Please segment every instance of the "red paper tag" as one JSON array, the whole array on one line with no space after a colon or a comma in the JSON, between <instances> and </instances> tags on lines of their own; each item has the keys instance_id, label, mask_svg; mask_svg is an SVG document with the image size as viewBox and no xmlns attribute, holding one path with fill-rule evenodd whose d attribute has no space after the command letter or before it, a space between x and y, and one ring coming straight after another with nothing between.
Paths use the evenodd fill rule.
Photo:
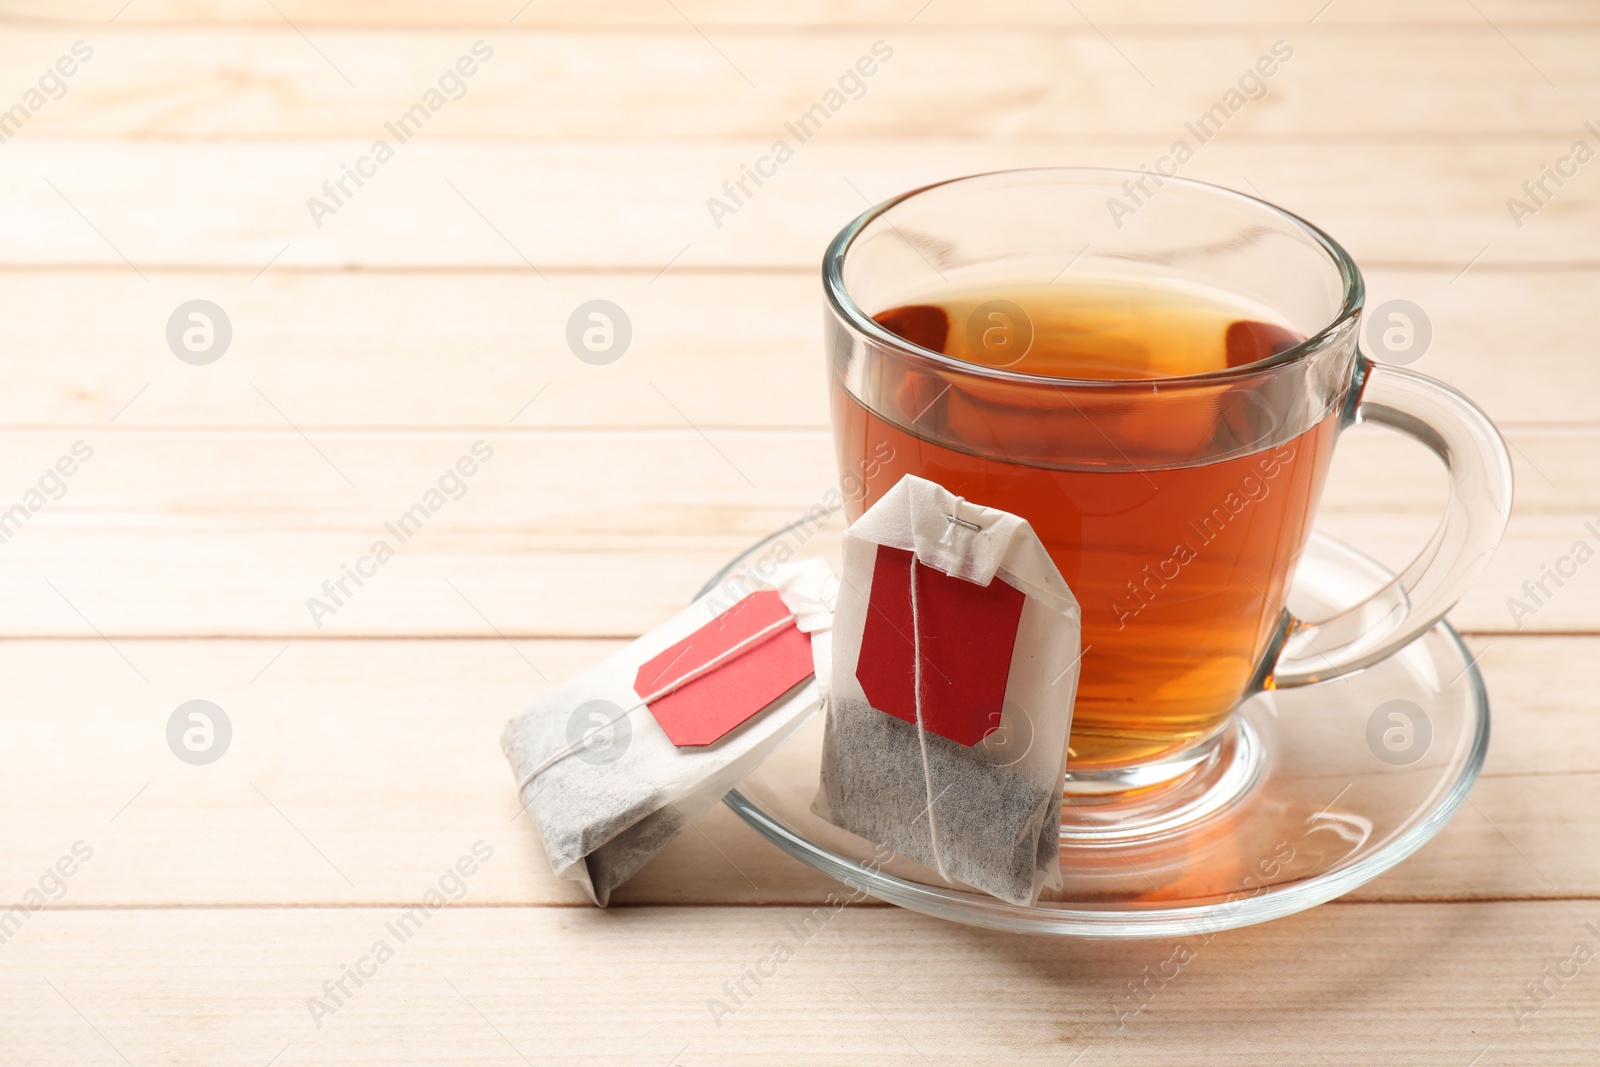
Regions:
<instances>
[{"instance_id":1,"label":"red paper tag","mask_svg":"<svg viewBox=\"0 0 1600 1067\"><path fill-rule=\"evenodd\" d=\"M918 625L922 666L922 720L928 730L970 748L998 727L1025 594L997 577L986 588L920 564L917 569ZM910 598L911 552L882 545L878 546L856 676L871 706L910 723L917 722L913 667L913 631Z\"/></svg>"},{"instance_id":2,"label":"red paper tag","mask_svg":"<svg viewBox=\"0 0 1600 1067\"><path fill-rule=\"evenodd\" d=\"M746 647L711 670L649 704L649 710L676 747L703 746L714 743L814 673L810 637L792 622ZM698 669L791 613L776 591L760 590L743 599L703 627L640 666L633 687L644 698Z\"/></svg>"}]
</instances>

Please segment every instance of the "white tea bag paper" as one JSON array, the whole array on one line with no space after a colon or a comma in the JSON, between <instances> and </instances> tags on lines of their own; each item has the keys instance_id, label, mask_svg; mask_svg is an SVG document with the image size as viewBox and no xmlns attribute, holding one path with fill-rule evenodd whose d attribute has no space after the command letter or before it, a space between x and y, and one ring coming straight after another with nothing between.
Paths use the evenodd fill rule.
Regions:
<instances>
[{"instance_id":1,"label":"white tea bag paper","mask_svg":"<svg viewBox=\"0 0 1600 1067\"><path fill-rule=\"evenodd\" d=\"M922 863L944 876L1016 904L1033 904L1044 886L1059 887L1059 820L1066 749L1079 672L1080 616L1078 603L1029 523L1014 514L973 505L930 481L907 475L846 531L838 606L833 627L833 670L816 813L842 828Z\"/></svg>"},{"instance_id":2,"label":"white tea bag paper","mask_svg":"<svg viewBox=\"0 0 1600 1067\"><path fill-rule=\"evenodd\" d=\"M838 581L825 560L812 559L781 564L767 576L748 578L749 592L730 603L721 592L709 594L592 669L555 688L507 726L502 741L523 804L535 819L554 872L582 884L594 902L605 907L612 892L797 731L820 708L831 664L830 628Z\"/></svg>"}]
</instances>

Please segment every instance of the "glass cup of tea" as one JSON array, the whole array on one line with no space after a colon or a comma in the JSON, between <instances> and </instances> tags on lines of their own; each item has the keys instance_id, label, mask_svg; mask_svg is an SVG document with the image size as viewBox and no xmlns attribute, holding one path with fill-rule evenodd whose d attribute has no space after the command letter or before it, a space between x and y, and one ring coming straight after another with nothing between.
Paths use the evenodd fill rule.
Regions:
<instances>
[{"instance_id":1,"label":"glass cup of tea","mask_svg":"<svg viewBox=\"0 0 1600 1067\"><path fill-rule=\"evenodd\" d=\"M1111 169L1050 168L981 174L918 189L871 208L832 241L823 267L832 416L841 478L865 487L846 496L852 521L907 473L931 480L974 503L1019 514L1032 523L1082 609L1081 673L1066 770L1066 793L1087 802L1176 782L1217 756L1240 703L1258 692L1327 681L1380 662L1434 626L1485 567L1508 521L1513 480L1504 444L1487 417L1456 390L1406 369L1372 362L1357 349L1364 283L1349 254L1317 226L1259 199L1200 182ZM1301 621L1284 607L1340 431L1358 422L1378 423L1413 437L1444 460L1451 491L1443 521L1421 555L1386 588L1330 619Z\"/></svg>"}]
</instances>

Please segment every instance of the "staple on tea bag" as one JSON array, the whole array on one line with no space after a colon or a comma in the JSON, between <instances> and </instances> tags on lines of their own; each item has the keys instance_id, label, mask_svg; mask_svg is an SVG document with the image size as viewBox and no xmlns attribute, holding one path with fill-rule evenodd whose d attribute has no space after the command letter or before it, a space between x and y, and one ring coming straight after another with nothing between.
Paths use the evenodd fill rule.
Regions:
<instances>
[{"instance_id":1,"label":"staple on tea bag","mask_svg":"<svg viewBox=\"0 0 1600 1067\"><path fill-rule=\"evenodd\" d=\"M807 560L780 565L769 578L751 577L748 594L729 604L710 594L592 669L553 690L506 727L502 742L522 800L538 827L553 871L581 883L596 904L606 905L612 892L793 734L819 708L831 661L829 633L837 582L825 561ZM813 676L792 686L709 744L677 746L652 709L674 693L693 694L695 683L736 662L748 684L753 667L797 630L809 640L809 661L798 673ZM635 688L649 663L752 602L752 596L769 590L776 593L787 613L746 635L704 662L668 673L642 693ZM787 673L764 679L769 690L791 677Z\"/></svg>"},{"instance_id":2,"label":"staple on tea bag","mask_svg":"<svg viewBox=\"0 0 1600 1067\"><path fill-rule=\"evenodd\" d=\"M931 482L907 475L846 532L839 602L833 633L834 662L816 812L837 825L931 867L947 880L962 882L1013 903L1031 904L1044 886L1060 884L1058 849L1062 775L1078 674L1079 610L1075 599L1030 526L1018 516L969 503Z\"/></svg>"}]
</instances>

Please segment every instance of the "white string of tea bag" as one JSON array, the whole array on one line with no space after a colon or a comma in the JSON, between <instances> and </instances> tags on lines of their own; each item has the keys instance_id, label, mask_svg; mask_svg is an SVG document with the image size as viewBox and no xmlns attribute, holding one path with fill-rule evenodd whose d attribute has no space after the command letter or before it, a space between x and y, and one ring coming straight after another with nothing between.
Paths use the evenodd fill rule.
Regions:
<instances>
[{"instance_id":1,"label":"white string of tea bag","mask_svg":"<svg viewBox=\"0 0 1600 1067\"><path fill-rule=\"evenodd\" d=\"M585 748L588 738L597 730L611 726L636 711L671 693L693 681L776 633L797 620L797 616L791 612L738 642L723 652L656 690L589 731L566 748L553 754L522 777L517 784L517 793L519 797L531 782L551 767Z\"/></svg>"},{"instance_id":2,"label":"white string of tea bag","mask_svg":"<svg viewBox=\"0 0 1600 1067\"><path fill-rule=\"evenodd\" d=\"M934 807L937 798L934 793L923 712L920 630L917 588L917 558L914 550L911 555L909 577L913 648L913 667L914 707L919 745L924 773L925 791L928 800L927 811L931 846L938 874L947 881L951 880L945 868L938 840L938 833Z\"/></svg>"}]
</instances>

